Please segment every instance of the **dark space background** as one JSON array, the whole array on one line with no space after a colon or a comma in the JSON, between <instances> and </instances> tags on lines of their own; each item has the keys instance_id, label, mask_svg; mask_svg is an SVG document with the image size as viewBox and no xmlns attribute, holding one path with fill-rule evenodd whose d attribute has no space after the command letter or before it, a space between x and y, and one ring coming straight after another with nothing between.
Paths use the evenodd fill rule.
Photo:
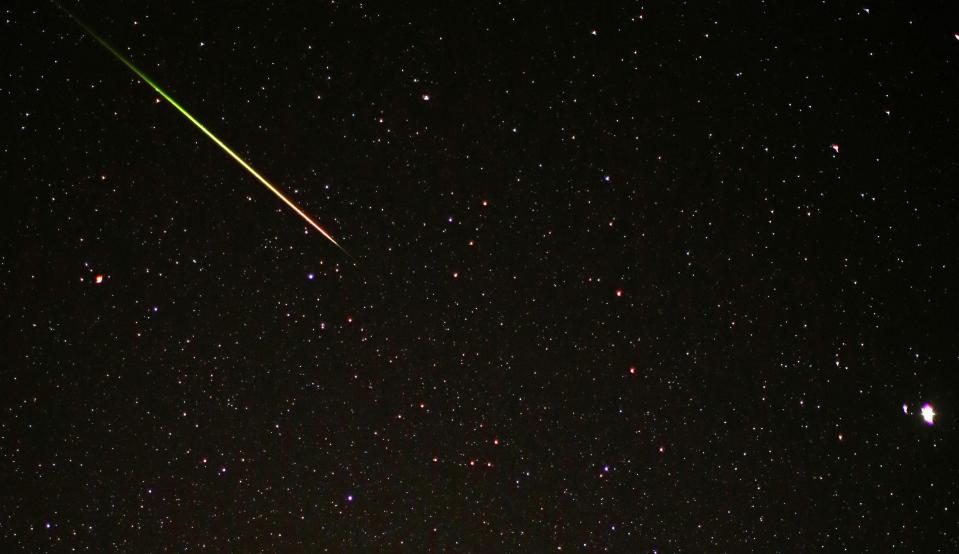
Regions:
<instances>
[{"instance_id":1,"label":"dark space background","mask_svg":"<svg viewBox=\"0 0 959 554\"><path fill-rule=\"evenodd\" d=\"M554 552L959 552L959 475L955 427L959 286L959 11L955 2L749 2L69 2L68 6L332 233L357 260L355 264L284 205L50 2L19 2L1 9L2 245L3 364L0 373L0 543L4 552ZM929 427L917 412L927 402L940 414Z\"/></svg>"}]
</instances>

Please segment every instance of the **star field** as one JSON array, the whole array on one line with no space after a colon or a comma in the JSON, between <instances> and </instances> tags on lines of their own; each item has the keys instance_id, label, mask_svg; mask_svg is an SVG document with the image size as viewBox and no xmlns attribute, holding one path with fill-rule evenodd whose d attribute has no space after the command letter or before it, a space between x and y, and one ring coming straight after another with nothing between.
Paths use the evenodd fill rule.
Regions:
<instances>
[{"instance_id":1,"label":"star field","mask_svg":"<svg viewBox=\"0 0 959 554\"><path fill-rule=\"evenodd\" d=\"M949 2L854 4L827 2L394 3L378 2L125 3L110 1L65 4L337 238L357 263L308 226L50 2L2 8L3 180L7 210L1 242L4 353L0 384L0 548L5 552L959 552L956 402L959 212L959 11Z\"/></svg>"}]
</instances>

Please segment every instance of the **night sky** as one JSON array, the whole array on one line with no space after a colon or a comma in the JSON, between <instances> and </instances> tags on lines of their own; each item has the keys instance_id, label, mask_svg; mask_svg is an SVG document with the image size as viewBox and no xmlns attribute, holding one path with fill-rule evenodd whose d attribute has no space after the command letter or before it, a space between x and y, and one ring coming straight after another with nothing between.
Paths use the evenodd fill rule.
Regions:
<instances>
[{"instance_id":1,"label":"night sky","mask_svg":"<svg viewBox=\"0 0 959 554\"><path fill-rule=\"evenodd\" d=\"M3 106L2 365L0 372L0 549L4 552L814 552L959 552L959 453L954 435L959 344L959 10L954 2L742 2L69 2L67 6L333 235L356 261L321 236L51 2L22 2L2 9L0 100Z\"/></svg>"}]
</instances>

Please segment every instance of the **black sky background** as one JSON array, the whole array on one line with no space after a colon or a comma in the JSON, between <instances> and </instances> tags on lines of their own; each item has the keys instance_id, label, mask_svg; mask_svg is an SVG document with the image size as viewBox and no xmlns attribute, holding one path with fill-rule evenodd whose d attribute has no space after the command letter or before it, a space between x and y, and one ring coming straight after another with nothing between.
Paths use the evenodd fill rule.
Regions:
<instances>
[{"instance_id":1,"label":"black sky background","mask_svg":"<svg viewBox=\"0 0 959 554\"><path fill-rule=\"evenodd\" d=\"M354 266L51 3L18 3L3 9L2 57L4 225L2 259L5 352L0 384L0 540L10 552L608 551L613 552L953 552L958 546L954 419L957 342L958 14L953 3L729 2L588 3L82 2L68 6L335 236L358 260ZM917 415L925 402L940 413L931 427Z\"/></svg>"}]
</instances>

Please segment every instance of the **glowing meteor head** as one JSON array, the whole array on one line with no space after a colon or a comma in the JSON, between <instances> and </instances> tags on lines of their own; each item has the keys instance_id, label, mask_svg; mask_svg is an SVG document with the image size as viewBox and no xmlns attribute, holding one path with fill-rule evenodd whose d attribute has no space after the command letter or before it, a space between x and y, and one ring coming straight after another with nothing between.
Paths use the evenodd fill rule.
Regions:
<instances>
[{"instance_id":1,"label":"glowing meteor head","mask_svg":"<svg viewBox=\"0 0 959 554\"><path fill-rule=\"evenodd\" d=\"M921 415L924 421L929 425L933 425L936 414L933 408L930 404L925 404L921 409Z\"/></svg>"}]
</instances>

